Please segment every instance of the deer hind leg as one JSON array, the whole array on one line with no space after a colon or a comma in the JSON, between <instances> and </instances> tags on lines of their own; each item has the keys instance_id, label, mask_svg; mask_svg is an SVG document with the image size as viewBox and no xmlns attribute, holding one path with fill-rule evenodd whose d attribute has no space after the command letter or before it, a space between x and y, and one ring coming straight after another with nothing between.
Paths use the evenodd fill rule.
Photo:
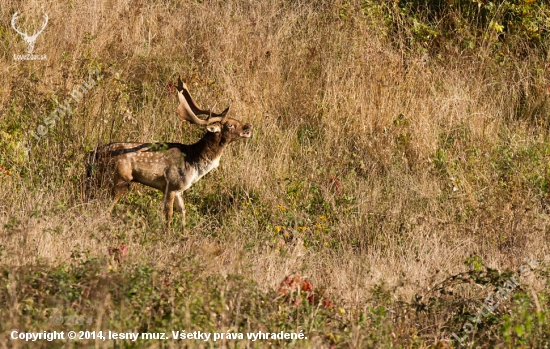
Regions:
<instances>
[{"instance_id":1,"label":"deer hind leg","mask_svg":"<svg viewBox=\"0 0 550 349\"><path fill-rule=\"evenodd\" d=\"M112 192L113 194L113 200L109 208L108 212L111 213L115 206L122 196L123 195L128 192L130 183L132 180L131 174L130 176L122 176L118 174L117 174L114 179L114 184Z\"/></svg>"},{"instance_id":2,"label":"deer hind leg","mask_svg":"<svg viewBox=\"0 0 550 349\"><path fill-rule=\"evenodd\" d=\"M182 224L184 230L185 228L185 215L186 215L184 203L182 196L182 192L177 192L175 196L175 205L177 210L181 213L182 217Z\"/></svg>"}]
</instances>

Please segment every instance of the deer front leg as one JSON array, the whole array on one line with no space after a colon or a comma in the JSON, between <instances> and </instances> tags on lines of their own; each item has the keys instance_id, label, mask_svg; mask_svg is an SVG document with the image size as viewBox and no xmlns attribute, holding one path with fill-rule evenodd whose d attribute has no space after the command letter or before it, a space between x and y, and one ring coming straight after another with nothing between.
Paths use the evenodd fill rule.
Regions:
<instances>
[{"instance_id":1,"label":"deer front leg","mask_svg":"<svg viewBox=\"0 0 550 349\"><path fill-rule=\"evenodd\" d=\"M176 196L176 193L172 191L167 191L164 198L164 208L167 222L167 226L169 229L171 225L171 221L173 213L173 208L174 200Z\"/></svg>"},{"instance_id":2,"label":"deer front leg","mask_svg":"<svg viewBox=\"0 0 550 349\"><path fill-rule=\"evenodd\" d=\"M181 213L182 217L182 226L185 231L185 215L186 215L183 198L182 197L182 192L177 192L175 196L175 201L176 209Z\"/></svg>"}]
</instances>

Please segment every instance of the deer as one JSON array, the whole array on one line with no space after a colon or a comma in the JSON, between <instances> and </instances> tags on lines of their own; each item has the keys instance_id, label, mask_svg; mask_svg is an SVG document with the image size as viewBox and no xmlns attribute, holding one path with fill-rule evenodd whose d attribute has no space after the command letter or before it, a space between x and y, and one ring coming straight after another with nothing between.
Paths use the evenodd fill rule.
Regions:
<instances>
[{"instance_id":1,"label":"deer","mask_svg":"<svg viewBox=\"0 0 550 349\"><path fill-rule=\"evenodd\" d=\"M97 147L94 151L89 153L87 174L90 178L95 171L97 176L111 178L113 200L108 210L110 214L121 197L129 190L130 182L136 182L159 190L164 193L163 203L167 226L170 230L173 213L174 202L177 209L182 216L182 223L185 230L185 210L182 193L208 173L219 166L220 159L227 146L236 140L250 138L252 134L252 125L227 116L230 106L219 114L212 111L215 106L208 110L200 108L190 94L187 85L178 77L177 94L179 102L176 112L181 120L194 124L206 127L206 132L199 141L193 144L167 143L116 142ZM208 115L204 120L197 115Z\"/></svg>"}]
</instances>

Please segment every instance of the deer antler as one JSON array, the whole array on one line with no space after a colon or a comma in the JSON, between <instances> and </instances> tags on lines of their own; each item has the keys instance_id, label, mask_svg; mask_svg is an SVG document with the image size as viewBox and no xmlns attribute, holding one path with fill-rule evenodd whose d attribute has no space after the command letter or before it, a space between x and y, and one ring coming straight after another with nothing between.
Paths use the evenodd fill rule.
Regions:
<instances>
[{"instance_id":1,"label":"deer antler","mask_svg":"<svg viewBox=\"0 0 550 349\"><path fill-rule=\"evenodd\" d=\"M19 34L24 37L25 41L28 36L25 32L23 32L19 31L16 27L15 21L16 21L19 15L18 12L15 12L12 18L11 24L14 30Z\"/></svg>"},{"instance_id":2,"label":"deer antler","mask_svg":"<svg viewBox=\"0 0 550 349\"><path fill-rule=\"evenodd\" d=\"M228 106L221 114L213 113L212 110L204 110L198 106L190 94L185 83L178 77L178 84L177 88L178 92L178 97L180 104L176 111L181 119L190 122L201 125L205 125L217 122L224 122L227 116L226 115L229 110ZM198 118L197 115L209 115L206 120Z\"/></svg>"},{"instance_id":3,"label":"deer antler","mask_svg":"<svg viewBox=\"0 0 550 349\"><path fill-rule=\"evenodd\" d=\"M48 22L49 18L47 14L44 14L44 19L45 19L44 23L42 27L37 33L33 34L33 37L35 37L39 35L45 28Z\"/></svg>"}]
</instances>

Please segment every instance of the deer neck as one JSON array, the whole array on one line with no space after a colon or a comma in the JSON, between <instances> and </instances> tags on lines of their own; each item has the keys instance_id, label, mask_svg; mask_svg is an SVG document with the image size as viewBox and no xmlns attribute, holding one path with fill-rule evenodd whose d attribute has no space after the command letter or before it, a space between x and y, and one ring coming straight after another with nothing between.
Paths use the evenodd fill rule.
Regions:
<instances>
[{"instance_id":1,"label":"deer neck","mask_svg":"<svg viewBox=\"0 0 550 349\"><path fill-rule=\"evenodd\" d=\"M228 143L222 135L218 133L207 132L203 137L203 138L193 145L195 148L197 154L200 154L200 160L209 162L220 158L225 148Z\"/></svg>"}]
</instances>

